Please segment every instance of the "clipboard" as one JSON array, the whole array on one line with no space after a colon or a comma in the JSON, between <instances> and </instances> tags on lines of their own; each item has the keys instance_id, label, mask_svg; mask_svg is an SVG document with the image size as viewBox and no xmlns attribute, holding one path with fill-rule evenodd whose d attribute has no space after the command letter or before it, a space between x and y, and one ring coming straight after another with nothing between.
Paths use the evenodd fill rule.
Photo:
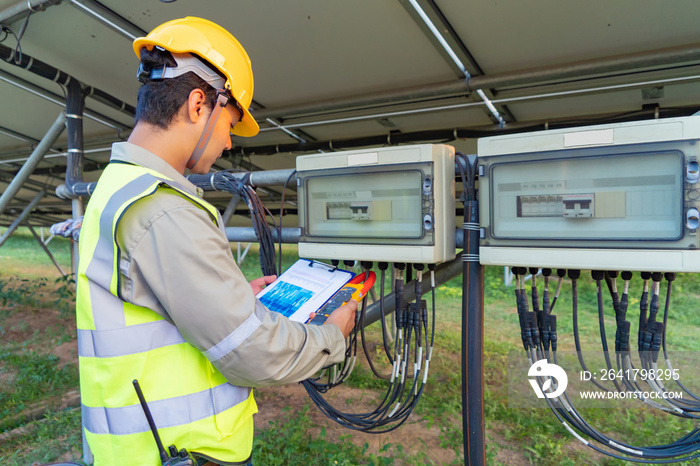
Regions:
<instances>
[{"instance_id":1,"label":"clipboard","mask_svg":"<svg viewBox=\"0 0 700 466\"><path fill-rule=\"evenodd\" d=\"M320 262L304 259L300 259L275 280L255 296L270 310L280 313L291 320L303 323L307 322L310 314L320 308L341 288L354 277L354 273Z\"/></svg>"}]
</instances>

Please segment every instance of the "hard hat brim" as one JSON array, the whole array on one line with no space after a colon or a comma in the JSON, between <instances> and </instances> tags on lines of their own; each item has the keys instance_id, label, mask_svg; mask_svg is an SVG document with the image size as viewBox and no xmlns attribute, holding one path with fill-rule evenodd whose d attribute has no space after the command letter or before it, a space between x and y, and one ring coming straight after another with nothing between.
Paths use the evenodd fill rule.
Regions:
<instances>
[{"instance_id":1,"label":"hard hat brim","mask_svg":"<svg viewBox=\"0 0 700 466\"><path fill-rule=\"evenodd\" d=\"M259 126L252 115L247 108L241 107L244 113L240 121L231 129L231 134L238 136L245 137L251 137L257 135L259 131Z\"/></svg>"}]
</instances>

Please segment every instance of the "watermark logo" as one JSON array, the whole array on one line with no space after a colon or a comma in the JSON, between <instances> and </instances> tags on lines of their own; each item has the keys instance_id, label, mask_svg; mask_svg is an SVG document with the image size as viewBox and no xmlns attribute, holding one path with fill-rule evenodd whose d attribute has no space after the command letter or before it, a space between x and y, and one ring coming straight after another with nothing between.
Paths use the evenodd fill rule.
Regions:
<instances>
[{"instance_id":1,"label":"watermark logo","mask_svg":"<svg viewBox=\"0 0 700 466\"><path fill-rule=\"evenodd\" d=\"M558 365L549 362L544 358L535 362L528 370L528 379L538 398L555 398L563 394L568 384L568 378L566 372ZM537 378L546 378L543 382L541 388ZM555 384L553 386L553 379ZM554 391L549 390L554 389Z\"/></svg>"}]
</instances>

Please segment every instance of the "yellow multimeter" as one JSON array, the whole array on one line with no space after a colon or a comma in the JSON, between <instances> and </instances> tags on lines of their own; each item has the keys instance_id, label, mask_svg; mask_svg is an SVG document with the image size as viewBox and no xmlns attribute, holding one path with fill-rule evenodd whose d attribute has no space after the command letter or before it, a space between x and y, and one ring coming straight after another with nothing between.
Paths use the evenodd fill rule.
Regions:
<instances>
[{"instance_id":1,"label":"yellow multimeter","mask_svg":"<svg viewBox=\"0 0 700 466\"><path fill-rule=\"evenodd\" d=\"M325 303L317 312L313 319L307 323L317 325L322 325L333 311L350 301L352 299L359 303L375 283L376 275L373 271L368 273L356 275Z\"/></svg>"}]
</instances>

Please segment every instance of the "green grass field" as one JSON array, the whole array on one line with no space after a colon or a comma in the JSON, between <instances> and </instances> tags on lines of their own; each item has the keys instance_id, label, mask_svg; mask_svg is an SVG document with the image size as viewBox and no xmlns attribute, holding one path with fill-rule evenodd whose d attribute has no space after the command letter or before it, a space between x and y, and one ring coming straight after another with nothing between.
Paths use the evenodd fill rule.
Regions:
<instances>
[{"instance_id":1,"label":"green grass field","mask_svg":"<svg viewBox=\"0 0 700 466\"><path fill-rule=\"evenodd\" d=\"M65 403L66 394L78 389L76 357L67 350L75 338L73 282L63 279L29 233L19 230L0 250L0 433L0 463L5 466L81 459L80 413L75 401ZM347 465L462 464L460 345L461 299L461 277L457 277L438 289L436 340L430 379L424 395L408 423L394 435L379 439L338 429L330 421L319 417L312 402L283 408L265 425L258 424L254 448L255 465L336 464ZM513 289L503 286L503 268L487 266L485 280L485 399L487 463L509 465L529 464L546 465L612 465L627 464L595 453L573 438L546 408L518 408L518 400L509 399L509 358L520 357L521 345ZM693 430L693 422L666 415L647 407L635 405L623 408L586 409L581 411L591 425L632 445L666 444ZM670 350L698 351L700 276L683 274L676 279L667 335ZM579 287L579 315L582 343L586 351L601 351L595 290L589 274L583 272ZM345 401L363 403L373 394L381 393L384 385L364 366L359 364L346 386L354 398ZM559 350L573 350L570 287L567 280L557 304ZM70 269L70 242L56 238L48 246L65 271ZM632 344L636 346L636 323L641 283L635 278L628 317L632 324ZM260 276L257 253L252 250L241 266L248 279ZM606 330L611 347L614 339L614 316L609 308L606 315ZM295 247L285 245L284 262L286 267L297 259ZM377 324L368 329L368 341L378 343L381 336ZM261 400L272 396L261 390Z\"/></svg>"}]
</instances>

